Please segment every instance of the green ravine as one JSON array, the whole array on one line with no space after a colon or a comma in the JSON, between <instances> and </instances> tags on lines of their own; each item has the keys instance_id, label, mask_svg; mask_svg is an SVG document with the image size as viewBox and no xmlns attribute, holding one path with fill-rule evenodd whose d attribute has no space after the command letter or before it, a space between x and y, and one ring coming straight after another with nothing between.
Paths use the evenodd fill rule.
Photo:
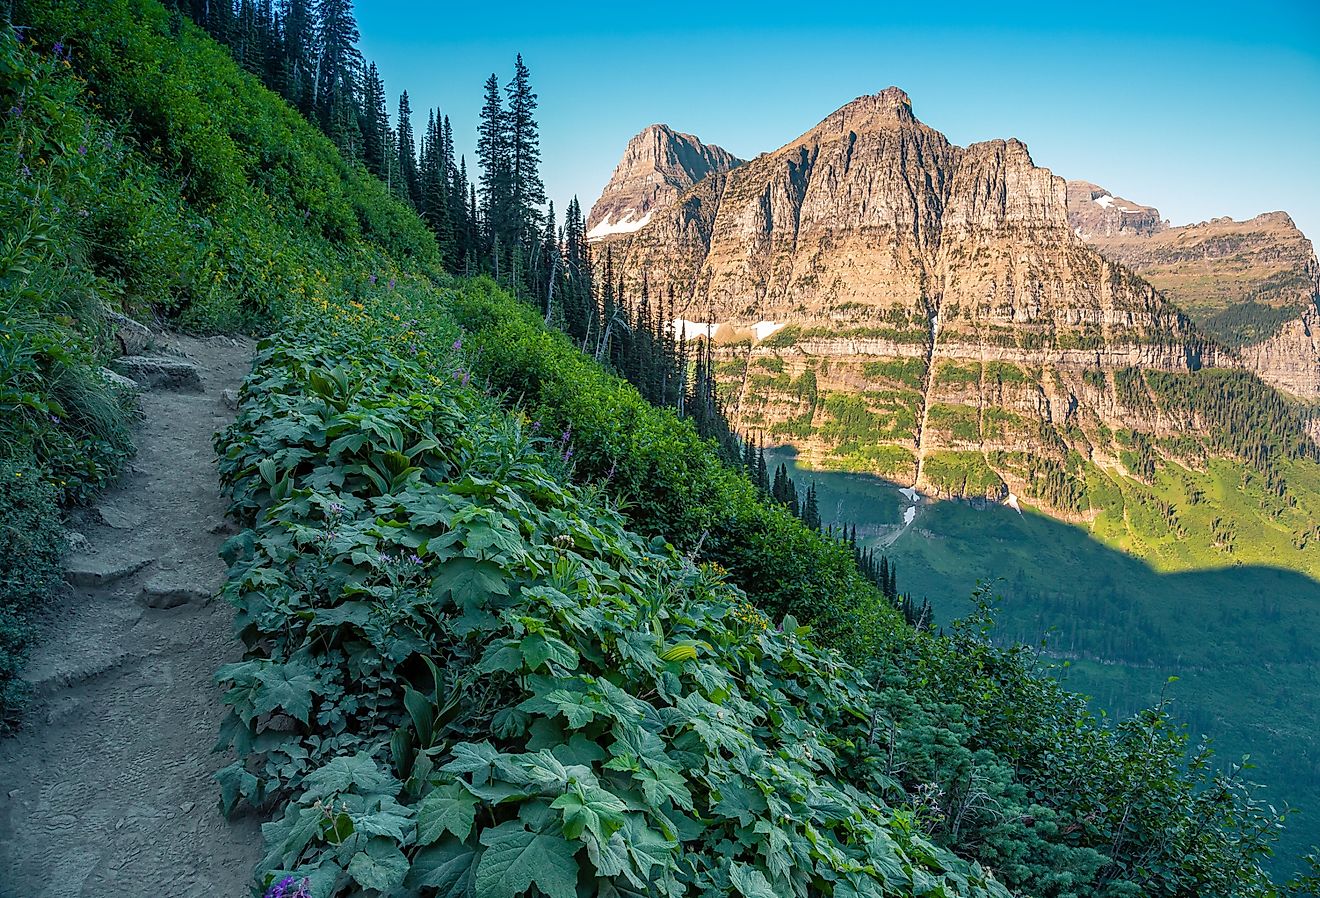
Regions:
<instances>
[{"instance_id":1,"label":"green ravine","mask_svg":"<svg viewBox=\"0 0 1320 898\"><path fill-rule=\"evenodd\" d=\"M1320 837L1320 769L1320 555L1315 542L1299 549L1289 541L1287 530L1260 514L1258 499L1238 488L1244 466L1218 461L1203 473L1166 465L1151 491L1144 484L1121 484L1143 495L1149 492L1177 506L1189 537L1178 539L1158 514L1101 516L1094 525L1065 523L1024 505L1023 515L999 504L939 501L922 506L911 527L884 550L898 565L901 588L931 599L942 622L967 612L965 597L981 581L1002 596L999 639L1035 644L1046 639L1046 657L1068 667L1060 672L1067 685L1094 697L1096 706L1122 715L1159 697L1171 675L1181 679L1167 691L1193 731L1215 737L1225 758L1251 753L1272 802L1302 808L1285 835L1283 856L1296 856ZM888 538L908 504L896 485L870 476L798 468L791 452L775 452L768 458L789 464L800 484L816 483L825 520L855 522L866 545ZM1289 472L1289 484L1301 494L1300 509L1320 507L1320 484L1310 480L1316 466L1296 464ZM1207 545L1211 519L1234 514L1239 537L1231 555ZM1186 507L1188 482L1220 501Z\"/></svg>"},{"instance_id":2,"label":"green ravine","mask_svg":"<svg viewBox=\"0 0 1320 898\"><path fill-rule=\"evenodd\" d=\"M242 660L216 671L226 715L218 736L225 761L210 801L267 821L251 894L261 895L285 877L317 898L576 898L580 896L1037 896L1041 898L1293 895L1263 871L1280 823L1237 768L1214 757L1160 705L1104 720L1038 668L1031 648L993 645L985 593L943 634L913 627L855 566L852 552L771 501L683 416L655 405L520 299L519 275L458 277L410 200L391 191L187 20L152 0L23 0L24 43L0 34L6 120L4 208L37 210L3 242L4 373L1 512L27 520L42 549L6 536L0 559L28 564L0 588L0 674L14 680L44 586L59 574L59 513L109 483L127 458L131 407L97 371L115 353L107 312L153 317L161 326L262 337L234 419L215 439L220 475L237 531L223 550ZM965 567L899 554L902 587L928 591L946 608L975 590ZM987 551L974 527L956 552ZM1265 736L1262 751L1287 750L1285 733ZM1072 579L1035 564L1042 585ZM165 895L171 883L132 883Z\"/></svg>"}]
</instances>

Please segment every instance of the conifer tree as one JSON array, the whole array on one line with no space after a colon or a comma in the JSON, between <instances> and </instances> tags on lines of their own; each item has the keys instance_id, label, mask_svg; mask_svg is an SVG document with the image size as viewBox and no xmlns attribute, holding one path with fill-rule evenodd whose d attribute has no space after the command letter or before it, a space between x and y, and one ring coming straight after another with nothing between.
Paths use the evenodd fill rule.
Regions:
<instances>
[{"instance_id":1,"label":"conifer tree","mask_svg":"<svg viewBox=\"0 0 1320 898\"><path fill-rule=\"evenodd\" d=\"M400 182L397 188L398 195L409 202L414 208L420 210L422 205L421 190L418 177L415 140L411 122L411 106L406 89L400 96L398 111L397 134L397 153L399 162Z\"/></svg>"},{"instance_id":2,"label":"conifer tree","mask_svg":"<svg viewBox=\"0 0 1320 898\"><path fill-rule=\"evenodd\" d=\"M494 268L498 273L500 253L507 252L507 240L509 231L510 163L509 138L504 107L497 77L493 72L485 83L485 95L478 128L477 157L482 169L480 180L483 220Z\"/></svg>"},{"instance_id":3,"label":"conifer tree","mask_svg":"<svg viewBox=\"0 0 1320 898\"><path fill-rule=\"evenodd\" d=\"M376 65L373 61L368 67L363 82L362 123L364 163L369 171L384 181L388 180L390 168L387 150L390 144L388 133L390 129L385 88Z\"/></svg>"},{"instance_id":4,"label":"conifer tree","mask_svg":"<svg viewBox=\"0 0 1320 898\"><path fill-rule=\"evenodd\" d=\"M356 88L362 68L362 57L356 45L360 37L353 12L351 0L320 0L318 7L317 44L313 106L316 117L323 130L349 159L360 159L362 154L361 139L358 123Z\"/></svg>"},{"instance_id":5,"label":"conifer tree","mask_svg":"<svg viewBox=\"0 0 1320 898\"><path fill-rule=\"evenodd\" d=\"M544 187L539 175L540 154L538 124L535 119L537 96L531 89L529 70L518 53L513 77L505 87L507 106L505 121L508 161L509 197L509 239L524 244L540 219L539 209L545 201Z\"/></svg>"}]
</instances>

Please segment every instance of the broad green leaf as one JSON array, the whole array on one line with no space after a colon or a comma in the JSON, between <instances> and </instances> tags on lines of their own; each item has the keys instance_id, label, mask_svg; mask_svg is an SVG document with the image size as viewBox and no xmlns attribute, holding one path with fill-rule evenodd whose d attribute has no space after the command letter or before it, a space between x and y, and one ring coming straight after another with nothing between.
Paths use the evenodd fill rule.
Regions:
<instances>
[{"instance_id":1,"label":"broad green leaf","mask_svg":"<svg viewBox=\"0 0 1320 898\"><path fill-rule=\"evenodd\" d=\"M450 783L436 788L421 801L417 808L417 842L421 845L429 845L440 839L447 830L460 840L466 840L472 829L475 819L477 801L468 790L458 783Z\"/></svg>"},{"instance_id":2,"label":"broad green leaf","mask_svg":"<svg viewBox=\"0 0 1320 898\"><path fill-rule=\"evenodd\" d=\"M730 876L733 886L746 898L779 898L762 872L756 868L735 861L730 867Z\"/></svg>"},{"instance_id":3,"label":"broad green leaf","mask_svg":"<svg viewBox=\"0 0 1320 898\"><path fill-rule=\"evenodd\" d=\"M367 889L374 889L381 892L388 892L402 884L410 866L408 860L393 840L386 838L372 838L365 850L357 852L350 860L347 871L359 885Z\"/></svg>"},{"instance_id":4,"label":"broad green leaf","mask_svg":"<svg viewBox=\"0 0 1320 898\"><path fill-rule=\"evenodd\" d=\"M579 660L578 653L557 637L548 637L535 632L522 640L521 648L528 670L535 671L548 661L552 662L570 671L578 666Z\"/></svg>"},{"instance_id":5,"label":"broad green leaf","mask_svg":"<svg viewBox=\"0 0 1320 898\"><path fill-rule=\"evenodd\" d=\"M462 557L446 561L432 584L432 593L437 597L451 596L456 605L465 608L481 606L490 595L504 596L509 594L509 585L501 567L491 562Z\"/></svg>"},{"instance_id":6,"label":"broad green leaf","mask_svg":"<svg viewBox=\"0 0 1320 898\"><path fill-rule=\"evenodd\" d=\"M551 807L563 811L563 832L567 839L580 839L584 831L589 832L602 842L623 826L626 806L618 797L603 789L578 783L569 791L552 802Z\"/></svg>"},{"instance_id":7,"label":"broad green leaf","mask_svg":"<svg viewBox=\"0 0 1320 898\"><path fill-rule=\"evenodd\" d=\"M411 890L431 888L436 890L436 898L472 898L475 894L475 873L482 851L473 849L452 837L448 837L440 843L422 848L413 859L412 866L405 880L405 887Z\"/></svg>"},{"instance_id":8,"label":"broad green leaf","mask_svg":"<svg viewBox=\"0 0 1320 898\"><path fill-rule=\"evenodd\" d=\"M482 832L480 842L487 847L478 865L476 876L476 893L479 898L519 898L534 884L550 898L576 898L579 866L574 856L578 847L557 835L528 832L520 821L510 821Z\"/></svg>"},{"instance_id":9,"label":"broad green leaf","mask_svg":"<svg viewBox=\"0 0 1320 898\"><path fill-rule=\"evenodd\" d=\"M254 699L254 708L259 714L281 709L306 724L311 711L312 694L320 691L320 686L310 671L299 665L291 662L286 664L271 664L263 667L257 678L261 684Z\"/></svg>"}]
</instances>

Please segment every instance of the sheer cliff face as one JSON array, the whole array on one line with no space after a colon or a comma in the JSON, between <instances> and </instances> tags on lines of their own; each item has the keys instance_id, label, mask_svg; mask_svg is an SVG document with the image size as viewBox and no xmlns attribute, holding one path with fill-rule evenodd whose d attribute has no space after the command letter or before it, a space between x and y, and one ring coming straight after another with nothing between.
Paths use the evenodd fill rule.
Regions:
<instances>
[{"instance_id":1,"label":"sheer cliff face","mask_svg":"<svg viewBox=\"0 0 1320 898\"><path fill-rule=\"evenodd\" d=\"M1073 235L1064 180L1033 164L1026 147L1015 140L985 142L962 149L914 118L907 94L892 88L846 105L795 141L691 190L634 235L613 243L614 264L626 273L647 272L654 288L673 289L686 318L703 321L706 314L739 325L780 320L808 328L902 330L917 343L934 327L942 339L1007 348L1023 343L1068 347L1070 333L1088 344L1167 345L1158 365L1186 367L1181 344L1195 341L1186 321L1146 284L1108 263Z\"/></svg>"},{"instance_id":2,"label":"sheer cliff face","mask_svg":"<svg viewBox=\"0 0 1320 898\"><path fill-rule=\"evenodd\" d=\"M1306 398L1320 398L1320 335L1315 331L1320 320L1320 269L1311 244L1285 212L1266 213L1241 222L1226 218L1174 227L1160 221L1158 210L1113 197L1108 191L1089 183L1069 181L1068 186L1069 220L1076 233L1106 257L1139 273L1206 330L1236 348L1245 365L1278 388Z\"/></svg>"},{"instance_id":3,"label":"sheer cliff face","mask_svg":"<svg viewBox=\"0 0 1320 898\"><path fill-rule=\"evenodd\" d=\"M651 125L631 139L610 181L590 211L587 221L589 239L598 240L633 232L647 224L655 211L671 204L678 196L708 175L727 171L741 164L740 160L718 146L704 144L692 135L675 132L665 124Z\"/></svg>"},{"instance_id":4,"label":"sheer cliff face","mask_svg":"<svg viewBox=\"0 0 1320 898\"><path fill-rule=\"evenodd\" d=\"M614 270L635 286L645 274L652 296L673 294L676 314L690 321L721 323L723 381L736 426L793 444L825 463L883 473L941 493L998 495L1027 487L1031 474L1019 464L1022 451L1061 454L1073 448L1102 463L1119 464L1111 432L1128 427L1175 433L1180 423L1155 416L1116 388L1115 371L1132 367L1178 371L1236 361L1197 334L1190 321L1146 282L1082 242L1069 219L1068 190L1064 180L1034 165L1023 143L997 140L960 148L915 118L907 94L894 87L844 106L794 142L739 166L701 180L666 208L653 211L647 225L609 243ZM959 479L970 465L980 473Z\"/></svg>"}]
</instances>

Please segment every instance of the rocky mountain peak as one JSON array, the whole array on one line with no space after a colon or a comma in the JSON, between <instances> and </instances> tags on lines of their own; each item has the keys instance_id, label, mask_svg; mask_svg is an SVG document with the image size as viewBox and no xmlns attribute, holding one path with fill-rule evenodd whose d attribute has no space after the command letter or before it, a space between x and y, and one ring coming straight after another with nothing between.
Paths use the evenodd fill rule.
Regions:
<instances>
[{"instance_id":1,"label":"rocky mountain peak","mask_svg":"<svg viewBox=\"0 0 1320 898\"><path fill-rule=\"evenodd\" d=\"M609 183L591 209L587 219L589 238L596 240L636 231L648 223L654 210L667 206L686 190L712 172L725 172L741 164L741 160L718 146L705 144L693 135L676 131L666 124L652 124L630 139Z\"/></svg>"},{"instance_id":2,"label":"rocky mountain peak","mask_svg":"<svg viewBox=\"0 0 1320 898\"><path fill-rule=\"evenodd\" d=\"M906 92L894 85L876 94L862 96L841 107L825 119L807 135L820 137L851 132L865 132L916 123L910 99Z\"/></svg>"}]
</instances>

